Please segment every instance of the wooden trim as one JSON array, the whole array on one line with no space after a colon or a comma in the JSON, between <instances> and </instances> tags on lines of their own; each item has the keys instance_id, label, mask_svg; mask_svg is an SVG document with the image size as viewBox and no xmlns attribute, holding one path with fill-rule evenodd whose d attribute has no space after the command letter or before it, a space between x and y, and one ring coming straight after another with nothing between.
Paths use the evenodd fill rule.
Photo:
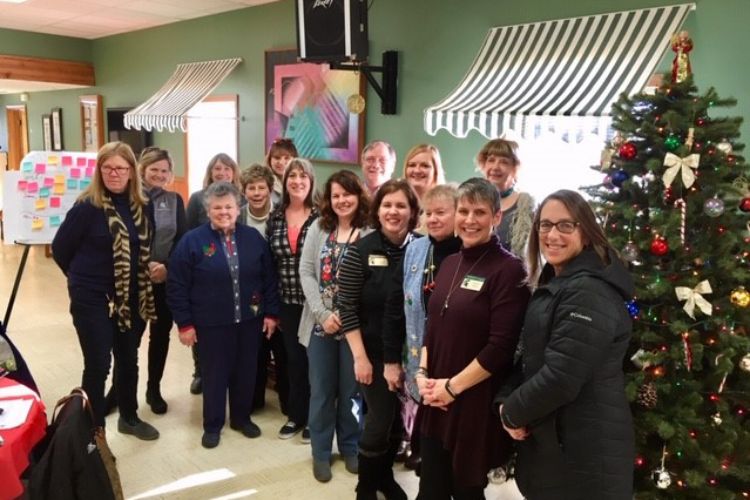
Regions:
<instances>
[{"instance_id":1,"label":"wooden trim","mask_svg":"<svg viewBox=\"0 0 750 500\"><path fill-rule=\"evenodd\" d=\"M46 82L90 86L95 86L95 78L93 63L39 58L4 55L0 55L0 79Z\"/></svg>"}]
</instances>

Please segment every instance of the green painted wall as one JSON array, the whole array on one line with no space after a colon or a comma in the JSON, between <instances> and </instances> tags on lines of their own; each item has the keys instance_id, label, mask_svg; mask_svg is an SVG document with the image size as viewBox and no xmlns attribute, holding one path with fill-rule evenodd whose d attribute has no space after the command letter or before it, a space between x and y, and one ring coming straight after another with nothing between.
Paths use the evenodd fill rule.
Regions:
<instances>
[{"instance_id":1,"label":"green painted wall","mask_svg":"<svg viewBox=\"0 0 750 500\"><path fill-rule=\"evenodd\" d=\"M369 16L371 61L379 65L382 50L400 50L399 104L397 116L384 116L379 113L379 99L372 90L368 91L366 134L368 140L380 138L390 141L402 156L413 144L430 141L440 148L451 181L466 178L473 172L473 157L486 139L474 133L462 140L441 131L436 137L429 137L422 129L422 111L454 89L471 63L490 27L629 9L674 4L676 0L571 0L567 2L550 2L546 0L524 0L522 10L518 2L510 0L375 0L372 4ZM92 60L95 64L98 86L84 93L102 93L105 107L134 106L146 99L164 83L177 63L239 56L245 60L215 92L240 94L240 163L245 165L263 158L264 70L264 50L295 47L293 0L283 0L275 3L83 43L90 43ZM731 115L750 116L750 86L746 85L747 67L741 63L750 51L750 39L741 35L750 22L747 0L696 0L697 10L689 15L685 28L691 32L695 45L692 62L699 87L715 86L721 95L737 97L741 104L731 111ZM39 147L40 115L54 105L64 107L65 145L72 149L80 145L77 95L85 92L67 91L33 94L29 104L32 147ZM184 141L182 134L161 133L156 136L156 143L173 151L178 168L182 170ZM16 102L16 96L0 97L0 104ZM319 174L325 176L336 167L324 166ZM742 128L745 138L750 132L746 123ZM49 37L49 46L55 45L57 37ZM0 29L0 48L4 45Z\"/></svg>"}]
</instances>

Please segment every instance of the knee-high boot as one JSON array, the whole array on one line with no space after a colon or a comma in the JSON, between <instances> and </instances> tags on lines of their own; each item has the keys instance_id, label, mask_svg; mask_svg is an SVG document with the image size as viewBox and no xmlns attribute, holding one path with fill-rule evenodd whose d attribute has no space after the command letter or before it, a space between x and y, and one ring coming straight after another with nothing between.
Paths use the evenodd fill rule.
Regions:
<instances>
[{"instance_id":1,"label":"knee-high boot","mask_svg":"<svg viewBox=\"0 0 750 500\"><path fill-rule=\"evenodd\" d=\"M395 449L381 456L377 457L378 465L378 471L377 490L383 493L387 500L407 500L407 495L401 487L396 481L394 477L393 468L395 453Z\"/></svg>"},{"instance_id":2,"label":"knee-high boot","mask_svg":"<svg viewBox=\"0 0 750 500\"><path fill-rule=\"evenodd\" d=\"M358 483L356 487L356 500L378 500L376 495L378 479L378 464L377 460L381 457L368 457L360 453L358 456L359 467L358 465Z\"/></svg>"}]
</instances>

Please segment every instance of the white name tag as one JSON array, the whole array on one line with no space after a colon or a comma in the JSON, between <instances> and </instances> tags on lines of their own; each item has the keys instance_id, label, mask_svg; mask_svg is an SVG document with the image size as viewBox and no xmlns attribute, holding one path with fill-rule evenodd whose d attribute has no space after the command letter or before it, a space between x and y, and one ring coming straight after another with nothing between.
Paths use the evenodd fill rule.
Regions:
<instances>
[{"instance_id":1,"label":"white name tag","mask_svg":"<svg viewBox=\"0 0 750 500\"><path fill-rule=\"evenodd\" d=\"M477 292L481 290L485 281L485 278L477 276L471 275L467 275L464 279L461 284L461 288Z\"/></svg>"},{"instance_id":2,"label":"white name tag","mask_svg":"<svg viewBox=\"0 0 750 500\"><path fill-rule=\"evenodd\" d=\"M388 260L386 256L380 255L370 255L368 261L369 267L388 267Z\"/></svg>"}]
</instances>

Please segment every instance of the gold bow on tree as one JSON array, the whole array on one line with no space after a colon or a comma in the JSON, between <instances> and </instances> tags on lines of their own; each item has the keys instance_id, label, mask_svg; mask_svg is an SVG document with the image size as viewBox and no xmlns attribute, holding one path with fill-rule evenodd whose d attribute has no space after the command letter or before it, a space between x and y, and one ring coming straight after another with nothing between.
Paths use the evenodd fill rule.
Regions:
<instances>
[{"instance_id":1,"label":"gold bow on tree","mask_svg":"<svg viewBox=\"0 0 750 500\"><path fill-rule=\"evenodd\" d=\"M667 188L671 185L678 172L680 172L684 186L688 188L692 186L696 179L696 177L692 169L697 169L699 165L700 155L694 153L682 158L672 153L666 153L663 164L668 167L663 176L663 182Z\"/></svg>"},{"instance_id":2,"label":"gold bow on tree","mask_svg":"<svg viewBox=\"0 0 750 500\"><path fill-rule=\"evenodd\" d=\"M707 279L698 284L695 288L691 289L688 287L675 287L676 295L679 301L686 301L683 308L692 319L695 319L694 313L695 305L706 315L712 315L712 306L707 300L702 297L702 294L709 294L713 292Z\"/></svg>"}]
</instances>

